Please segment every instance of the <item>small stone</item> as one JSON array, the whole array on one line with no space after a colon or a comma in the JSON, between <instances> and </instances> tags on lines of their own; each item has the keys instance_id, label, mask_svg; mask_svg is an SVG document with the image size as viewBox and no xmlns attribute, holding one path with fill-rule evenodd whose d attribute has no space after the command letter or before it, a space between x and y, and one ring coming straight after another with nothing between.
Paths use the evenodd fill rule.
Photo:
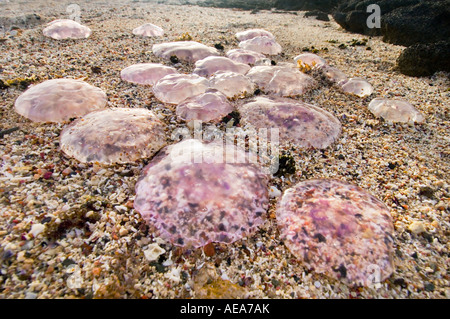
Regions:
<instances>
[{"instance_id":1,"label":"small stone","mask_svg":"<svg viewBox=\"0 0 450 319\"><path fill-rule=\"evenodd\" d=\"M269 190L269 197L271 198L275 198L281 196L282 193L281 192L276 186L271 186Z\"/></svg>"},{"instance_id":2,"label":"small stone","mask_svg":"<svg viewBox=\"0 0 450 319\"><path fill-rule=\"evenodd\" d=\"M426 231L425 227L423 222L419 221L415 221L408 226L408 230L417 235Z\"/></svg>"},{"instance_id":3,"label":"small stone","mask_svg":"<svg viewBox=\"0 0 450 319\"><path fill-rule=\"evenodd\" d=\"M157 260L160 255L166 252L165 251L165 250L155 243L148 245L147 249L145 251L144 249L144 254L145 258L149 261L153 261Z\"/></svg>"},{"instance_id":4,"label":"small stone","mask_svg":"<svg viewBox=\"0 0 450 319\"><path fill-rule=\"evenodd\" d=\"M45 230L45 225L41 224L33 224L31 228L30 233L31 234L35 237Z\"/></svg>"}]
</instances>

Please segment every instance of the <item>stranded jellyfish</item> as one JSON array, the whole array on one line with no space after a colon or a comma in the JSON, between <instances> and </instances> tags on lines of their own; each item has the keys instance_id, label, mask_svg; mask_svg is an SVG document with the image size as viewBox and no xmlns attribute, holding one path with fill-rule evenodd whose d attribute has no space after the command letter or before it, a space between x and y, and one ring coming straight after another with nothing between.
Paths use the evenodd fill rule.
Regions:
<instances>
[{"instance_id":1,"label":"stranded jellyfish","mask_svg":"<svg viewBox=\"0 0 450 319\"><path fill-rule=\"evenodd\" d=\"M259 36L240 42L239 47L245 50L249 50L264 54L271 55L276 55L282 52L282 47L272 38L265 36Z\"/></svg>"},{"instance_id":2,"label":"stranded jellyfish","mask_svg":"<svg viewBox=\"0 0 450 319\"><path fill-rule=\"evenodd\" d=\"M352 78L348 80L348 81L341 85L341 87L344 92L356 95L360 97L364 97L368 96L372 94L374 90L371 84L366 81L365 79L359 78Z\"/></svg>"},{"instance_id":3,"label":"stranded jellyfish","mask_svg":"<svg viewBox=\"0 0 450 319\"><path fill-rule=\"evenodd\" d=\"M260 89L266 93L285 97L301 95L313 88L316 84L316 81L311 77L301 72L292 64L282 64L275 66L255 66L246 74L254 83L258 85Z\"/></svg>"},{"instance_id":4,"label":"stranded jellyfish","mask_svg":"<svg viewBox=\"0 0 450 319\"><path fill-rule=\"evenodd\" d=\"M227 71L244 74L250 70L250 65L236 62L226 57L218 56L210 56L196 62L195 67L193 73L201 76L208 77L218 71Z\"/></svg>"},{"instance_id":5,"label":"stranded jellyfish","mask_svg":"<svg viewBox=\"0 0 450 319\"><path fill-rule=\"evenodd\" d=\"M160 27L150 23L146 23L146 24L140 26L132 30L133 35L138 35L148 37L160 37L164 35L164 30Z\"/></svg>"},{"instance_id":6,"label":"stranded jellyfish","mask_svg":"<svg viewBox=\"0 0 450 319\"><path fill-rule=\"evenodd\" d=\"M88 38L91 34L91 29L75 21L68 19L59 19L51 22L47 24L47 26L43 31L44 36L50 37L57 40L68 39L77 39Z\"/></svg>"},{"instance_id":7,"label":"stranded jellyfish","mask_svg":"<svg viewBox=\"0 0 450 319\"><path fill-rule=\"evenodd\" d=\"M90 113L81 118L77 119L63 130L60 137L60 143L62 151L69 156L75 158L81 162L98 162L103 164L126 163L134 162L142 158L150 158L163 147L166 145L165 128L165 124L159 120L153 112L146 109L136 108L115 108L96 111Z\"/></svg>"},{"instance_id":8,"label":"stranded jellyfish","mask_svg":"<svg viewBox=\"0 0 450 319\"><path fill-rule=\"evenodd\" d=\"M249 78L242 74L231 72L216 72L210 79L209 83L211 87L223 93L229 98L235 98L244 97L253 94L255 90L255 85Z\"/></svg>"},{"instance_id":9,"label":"stranded jellyfish","mask_svg":"<svg viewBox=\"0 0 450 319\"><path fill-rule=\"evenodd\" d=\"M268 31L261 29L250 29L240 32L236 33L236 37L239 41L243 41L255 38L256 37L265 36L270 38L275 39L274 35Z\"/></svg>"},{"instance_id":10,"label":"stranded jellyfish","mask_svg":"<svg viewBox=\"0 0 450 319\"><path fill-rule=\"evenodd\" d=\"M337 68L326 65L320 68L320 69L323 74L330 82L339 86L341 86L345 84L348 80L348 78L346 74Z\"/></svg>"},{"instance_id":11,"label":"stranded jellyfish","mask_svg":"<svg viewBox=\"0 0 450 319\"><path fill-rule=\"evenodd\" d=\"M162 43L153 45L152 50L155 55L164 59L169 59L174 56L181 60L192 63L205 58L212 55L219 55L218 50L212 47L207 46L198 42L192 41L175 41L177 42Z\"/></svg>"},{"instance_id":12,"label":"stranded jellyfish","mask_svg":"<svg viewBox=\"0 0 450 319\"><path fill-rule=\"evenodd\" d=\"M411 104L406 101L400 100L394 100L379 98L375 98L369 103L368 109L377 117L381 117L389 122L397 122L412 123L416 122L421 123L424 121L424 116L415 108Z\"/></svg>"},{"instance_id":13,"label":"stranded jellyfish","mask_svg":"<svg viewBox=\"0 0 450 319\"><path fill-rule=\"evenodd\" d=\"M172 74L178 73L176 69L171 67L160 64L152 63L140 63L129 66L121 71L121 78L125 81L138 84L147 85L153 85L162 78L167 75Z\"/></svg>"},{"instance_id":14,"label":"stranded jellyfish","mask_svg":"<svg viewBox=\"0 0 450 319\"><path fill-rule=\"evenodd\" d=\"M80 80L68 79L55 79L48 80L39 84L32 86L18 97L15 103L15 109L17 113L35 122L63 122L75 117L81 116L95 110L104 108L107 102L106 94L100 89Z\"/></svg>"},{"instance_id":15,"label":"stranded jellyfish","mask_svg":"<svg viewBox=\"0 0 450 319\"><path fill-rule=\"evenodd\" d=\"M154 226L161 238L175 245L197 248L212 242L230 243L252 234L264 223L269 202L268 193L268 177L257 164L250 161L236 161L235 156L246 157L249 153L233 145L225 145L221 142L204 143L199 140L189 139L163 148L144 169L142 174L136 185L135 208L150 225Z\"/></svg>"},{"instance_id":16,"label":"stranded jellyfish","mask_svg":"<svg viewBox=\"0 0 450 319\"><path fill-rule=\"evenodd\" d=\"M231 105L226 96L219 92L214 90L215 91L209 91L205 93L188 98L176 107L176 113L178 117L187 122L197 120L204 122L217 122L234 110L234 107Z\"/></svg>"},{"instance_id":17,"label":"stranded jellyfish","mask_svg":"<svg viewBox=\"0 0 450 319\"><path fill-rule=\"evenodd\" d=\"M208 80L195 74L169 74L158 81L153 87L153 91L156 98L165 103L173 104L177 104L190 97L204 93L208 88Z\"/></svg>"},{"instance_id":18,"label":"stranded jellyfish","mask_svg":"<svg viewBox=\"0 0 450 319\"><path fill-rule=\"evenodd\" d=\"M337 140L341 132L341 124L332 114L316 106L296 100L281 98L273 99L265 97L258 97L253 101L239 107L239 111L241 115L241 123L250 125L259 128L267 128L274 127L279 129L280 141L285 142L289 142L304 148L315 148L322 149L327 147Z\"/></svg>"},{"instance_id":19,"label":"stranded jellyfish","mask_svg":"<svg viewBox=\"0 0 450 319\"><path fill-rule=\"evenodd\" d=\"M231 50L230 50L226 53L227 57L234 61L241 63L249 64L251 65L255 65L258 61L266 58L265 55L257 52L248 50L240 49L233 49Z\"/></svg>"},{"instance_id":20,"label":"stranded jellyfish","mask_svg":"<svg viewBox=\"0 0 450 319\"><path fill-rule=\"evenodd\" d=\"M326 65L326 60L315 54L311 53L304 53L295 57L294 60L296 63L302 70L307 69L319 68Z\"/></svg>"},{"instance_id":21,"label":"stranded jellyfish","mask_svg":"<svg viewBox=\"0 0 450 319\"><path fill-rule=\"evenodd\" d=\"M342 181L323 179L325 180L309 180L300 183L285 191L276 209L276 217L281 237L287 247L307 268L347 282L353 284L366 286L375 283L379 283L389 277L394 270L393 259L393 240L394 230L390 212L385 204L361 188Z\"/></svg>"}]
</instances>

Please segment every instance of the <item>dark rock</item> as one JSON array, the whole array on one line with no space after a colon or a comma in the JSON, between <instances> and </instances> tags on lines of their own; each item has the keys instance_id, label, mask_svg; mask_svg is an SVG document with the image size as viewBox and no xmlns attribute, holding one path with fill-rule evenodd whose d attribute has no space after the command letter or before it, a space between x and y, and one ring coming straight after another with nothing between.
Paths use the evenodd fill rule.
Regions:
<instances>
[{"instance_id":1,"label":"dark rock","mask_svg":"<svg viewBox=\"0 0 450 319\"><path fill-rule=\"evenodd\" d=\"M385 15L382 19L381 31L383 35L383 41L399 45L409 46L418 43L432 43L450 39L450 0L436 0L423 2L414 5L401 7L396 9Z\"/></svg>"},{"instance_id":2,"label":"dark rock","mask_svg":"<svg viewBox=\"0 0 450 319\"><path fill-rule=\"evenodd\" d=\"M6 31L21 29L28 29L42 24L46 22L39 15L32 13L34 14L30 14L12 17L5 16L1 16L0 19L0 24L4 29Z\"/></svg>"},{"instance_id":3,"label":"dark rock","mask_svg":"<svg viewBox=\"0 0 450 319\"><path fill-rule=\"evenodd\" d=\"M307 17L314 17L318 20L325 21L330 21L328 14L322 11L316 10L312 11L306 12L304 16Z\"/></svg>"},{"instance_id":4,"label":"dark rock","mask_svg":"<svg viewBox=\"0 0 450 319\"><path fill-rule=\"evenodd\" d=\"M300 11L318 10L327 13L331 13L336 6L343 0L278 0L274 2L274 7L278 9L289 10L302 10Z\"/></svg>"},{"instance_id":5,"label":"dark rock","mask_svg":"<svg viewBox=\"0 0 450 319\"><path fill-rule=\"evenodd\" d=\"M401 54L397 61L397 67L400 72L406 75L413 76L428 76L438 71L443 71L450 72L450 41L443 41L432 44L416 44L405 49Z\"/></svg>"},{"instance_id":6,"label":"dark rock","mask_svg":"<svg viewBox=\"0 0 450 319\"><path fill-rule=\"evenodd\" d=\"M333 14L334 19L345 29L349 31L373 36L378 35L383 35L384 42L407 46L417 43L429 43L436 42L450 38L450 0L436 0L432 1L414 0L351 0L349 1L342 1ZM372 4L376 4L380 6L381 12L381 28L369 28L366 21L373 12L367 12L367 7Z\"/></svg>"}]
</instances>

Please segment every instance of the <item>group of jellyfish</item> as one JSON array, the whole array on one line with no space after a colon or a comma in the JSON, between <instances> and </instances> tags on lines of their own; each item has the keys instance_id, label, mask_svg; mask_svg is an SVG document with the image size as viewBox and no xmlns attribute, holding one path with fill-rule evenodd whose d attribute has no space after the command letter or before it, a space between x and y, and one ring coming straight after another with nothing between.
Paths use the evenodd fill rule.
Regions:
<instances>
[{"instance_id":1,"label":"group of jellyfish","mask_svg":"<svg viewBox=\"0 0 450 319\"><path fill-rule=\"evenodd\" d=\"M269 176L257 163L207 160L196 162L192 160L193 154L228 154L222 143L188 139L167 146L167 126L153 111L141 108L106 108L107 96L102 90L80 80L68 79L54 79L32 86L16 99L15 111L33 121L44 122L67 122L71 119L78 118L64 127L60 136L60 148L65 154L82 162L97 162L105 165L131 163L143 158L151 158L136 184L135 208L147 222L153 225L161 238L178 246L198 248L212 242L231 243L253 234L264 224L269 206ZM267 56L277 55L283 50L272 33L261 29L250 29L235 34L240 46L222 56L217 49L194 41L181 41L153 44L152 53L164 60L176 59L195 64L192 74L181 73L174 67L156 63L141 63L128 66L119 74L124 81L151 88L153 95L164 104L176 106L176 116L187 123L195 120L215 124L237 108L243 124L258 128L278 127L282 143L291 143L300 147L322 149L337 141L341 132L341 124L334 115L317 106L295 99L318 85L315 79L303 71L315 69L344 92L363 97L373 94L373 87L363 78L350 78L317 55L310 53L299 54L292 63L273 64ZM386 205L363 189L343 181L324 179L304 180L283 192L276 205L276 221L285 246L308 268L346 282L364 286L370 284L375 272L382 281L393 273L393 226L389 210ZM423 115L406 101L377 98L371 101L368 108L376 116L391 122L423 122ZM69 38L88 38L92 32L89 28L71 20L55 20L43 30L44 35L59 40ZM159 37L164 36L164 29L149 23L132 30L136 36ZM232 153L236 152L245 157L250 152L242 148L233 148ZM266 95L252 97L256 87ZM233 103L239 98L252 98L246 103Z\"/></svg>"}]
</instances>

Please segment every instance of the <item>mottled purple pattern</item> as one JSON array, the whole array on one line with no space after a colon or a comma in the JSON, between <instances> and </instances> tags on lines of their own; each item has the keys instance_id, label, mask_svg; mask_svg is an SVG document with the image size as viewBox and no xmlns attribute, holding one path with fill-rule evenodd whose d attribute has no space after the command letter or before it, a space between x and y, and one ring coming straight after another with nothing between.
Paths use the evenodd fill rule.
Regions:
<instances>
[{"instance_id":1,"label":"mottled purple pattern","mask_svg":"<svg viewBox=\"0 0 450 319\"><path fill-rule=\"evenodd\" d=\"M239 47L243 49L253 51L264 54L271 55L276 55L282 52L282 48L273 38L265 36L258 36L247 40L243 41L239 43Z\"/></svg>"},{"instance_id":2,"label":"mottled purple pattern","mask_svg":"<svg viewBox=\"0 0 450 319\"><path fill-rule=\"evenodd\" d=\"M215 48L207 46L198 42L192 41L175 41L177 42L162 43L153 45L152 49L153 53L157 56L168 60L173 56L175 56L179 59L188 62L193 63L197 61L213 55L219 55L219 52Z\"/></svg>"},{"instance_id":3,"label":"mottled purple pattern","mask_svg":"<svg viewBox=\"0 0 450 319\"><path fill-rule=\"evenodd\" d=\"M285 191L276 209L277 221L281 237L288 249L307 267L318 273L324 273L329 276L354 284L366 286L373 283L375 279L382 281L391 275L394 269L393 260L393 237L394 231L392 219L389 210L385 204L364 190L354 185L341 181L325 179L321 180L310 180L300 183ZM378 270L379 278L372 278L374 269Z\"/></svg>"},{"instance_id":4,"label":"mottled purple pattern","mask_svg":"<svg viewBox=\"0 0 450 319\"><path fill-rule=\"evenodd\" d=\"M175 245L197 248L212 242L231 243L253 233L265 220L266 211L268 207L268 178L256 164L246 163L231 163L228 158L222 159L222 144L208 143L190 139L167 147L158 154L143 171L142 175L136 185L136 197L134 203L135 208L147 222L157 229L160 237ZM209 159L196 164L195 157L202 153L207 154L221 154L222 163Z\"/></svg>"},{"instance_id":5,"label":"mottled purple pattern","mask_svg":"<svg viewBox=\"0 0 450 319\"><path fill-rule=\"evenodd\" d=\"M234 108L227 99L227 97L218 91L210 91L203 94L192 97L177 105L176 112L177 116L183 120L186 121L198 120L204 122L219 122L223 117L232 112Z\"/></svg>"},{"instance_id":6,"label":"mottled purple pattern","mask_svg":"<svg viewBox=\"0 0 450 319\"><path fill-rule=\"evenodd\" d=\"M208 77L219 71L226 71L238 73L242 74L246 74L250 70L250 66L246 64L242 63L236 62L226 57L218 56L210 56L196 62L195 67L193 73L204 77Z\"/></svg>"},{"instance_id":7,"label":"mottled purple pattern","mask_svg":"<svg viewBox=\"0 0 450 319\"><path fill-rule=\"evenodd\" d=\"M147 85L154 85L158 81L165 76L169 74L173 74L178 73L176 69L171 67L160 64L152 63L140 63L129 66L121 71L121 78L125 81L138 84Z\"/></svg>"},{"instance_id":8,"label":"mottled purple pattern","mask_svg":"<svg viewBox=\"0 0 450 319\"><path fill-rule=\"evenodd\" d=\"M253 101L244 105L239 107L243 123L259 128L275 127L279 129L280 140L283 144L289 142L295 145L306 148L325 148L338 139L341 132L341 126L339 121L330 113L316 106L299 101L288 99L272 99L264 97L258 97Z\"/></svg>"},{"instance_id":9,"label":"mottled purple pattern","mask_svg":"<svg viewBox=\"0 0 450 319\"><path fill-rule=\"evenodd\" d=\"M368 109L377 117L381 117L389 122L394 122L413 123L415 122L422 123L425 119L423 115L407 101L392 99L394 100L379 98L375 98L369 103Z\"/></svg>"},{"instance_id":10,"label":"mottled purple pattern","mask_svg":"<svg viewBox=\"0 0 450 319\"><path fill-rule=\"evenodd\" d=\"M139 35L149 37L160 37L164 35L164 30L160 27L150 23L146 23L146 24L140 26L134 29L133 29L132 33L136 35Z\"/></svg>"},{"instance_id":11,"label":"mottled purple pattern","mask_svg":"<svg viewBox=\"0 0 450 319\"><path fill-rule=\"evenodd\" d=\"M102 164L127 163L131 163L143 158L150 158L159 150L166 145L166 139L165 124L158 119L154 113L146 109L138 108L116 108L92 112L77 120L72 123L63 130L60 137L60 143L62 151L68 156L73 157L82 162L98 162Z\"/></svg>"},{"instance_id":12,"label":"mottled purple pattern","mask_svg":"<svg viewBox=\"0 0 450 319\"><path fill-rule=\"evenodd\" d=\"M32 86L19 96L15 102L15 109L17 113L35 122L63 122L75 117L84 115L94 110L105 108L107 101L107 95L100 89L80 80L68 79L55 79L45 81L39 84Z\"/></svg>"},{"instance_id":13,"label":"mottled purple pattern","mask_svg":"<svg viewBox=\"0 0 450 319\"><path fill-rule=\"evenodd\" d=\"M77 39L88 38L92 33L91 29L75 21L68 19L59 19L48 23L46 28L44 28L43 32L44 36L50 37L57 40L68 39Z\"/></svg>"}]
</instances>

